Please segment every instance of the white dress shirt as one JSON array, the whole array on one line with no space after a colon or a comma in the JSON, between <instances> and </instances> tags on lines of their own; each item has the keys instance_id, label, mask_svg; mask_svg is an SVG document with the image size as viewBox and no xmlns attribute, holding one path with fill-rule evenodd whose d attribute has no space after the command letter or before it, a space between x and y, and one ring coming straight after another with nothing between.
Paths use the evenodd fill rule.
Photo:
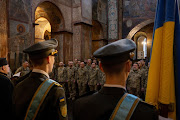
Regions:
<instances>
[{"instance_id":1,"label":"white dress shirt","mask_svg":"<svg viewBox=\"0 0 180 120\"><path fill-rule=\"evenodd\" d=\"M38 69L33 69L32 72L40 73L45 75L49 78L50 78L48 74L48 72L47 74L44 70Z\"/></svg>"}]
</instances>

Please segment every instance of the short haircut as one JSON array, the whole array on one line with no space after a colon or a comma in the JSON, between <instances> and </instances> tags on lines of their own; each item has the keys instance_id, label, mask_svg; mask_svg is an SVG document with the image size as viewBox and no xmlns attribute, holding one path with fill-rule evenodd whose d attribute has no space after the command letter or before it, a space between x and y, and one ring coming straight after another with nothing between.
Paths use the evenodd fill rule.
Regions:
<instances>
[{"instance_id":1,"label":"short haircut","mask_svg":"<svg viewBox=\"0 0 180 120\"><path fill-rule=\"evenodd\" d=\"M102 64L102 67L105 73L116 74L116 73L120 73L123 69L125 65L126 62L121 62L123 63L115 64Z\"/></svg>"}]
</instances>

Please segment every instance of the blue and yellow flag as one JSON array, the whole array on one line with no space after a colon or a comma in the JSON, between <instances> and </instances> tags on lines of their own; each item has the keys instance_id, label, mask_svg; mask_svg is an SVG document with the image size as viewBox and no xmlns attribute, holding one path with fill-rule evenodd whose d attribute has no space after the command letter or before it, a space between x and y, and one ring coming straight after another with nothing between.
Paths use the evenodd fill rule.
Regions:
<instances>
[{"instance_id":1,"label":"blue and yellow flag","mask_svg":"<svg viewBox=\"0 0 180 120\"><path fill-rule=\"evenodd\" d=\"M179 27L179 20L178 22L179 17L178 10L179 12L177 0L158 0L156 14L154 26L153 41L153 42L150 67L149 71L147 88L146 97L146 102L150 103L157 106L158 109L158 103L166 104L170 104L174 106L174 111L168 113L168 117L173 119L175 120L176 118L176 106L175 87L175 78L174 73L177 71L174 71L174 42L179 42L179 53L180 51L180 39L179 35L176 34L180 34L176 29L178 25ZM179 56L176 58L180 58L180 54Z\"/></svg>"}]
</instances>

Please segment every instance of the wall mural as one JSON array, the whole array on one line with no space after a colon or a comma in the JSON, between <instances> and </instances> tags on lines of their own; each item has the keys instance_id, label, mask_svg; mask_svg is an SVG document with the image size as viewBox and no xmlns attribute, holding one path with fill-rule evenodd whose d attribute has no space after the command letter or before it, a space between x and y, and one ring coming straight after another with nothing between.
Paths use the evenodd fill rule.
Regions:
<instances>
[{"instance_id":1,"label":"wall mural","mask_svg":"<svg viewBox=\"0 0 180 120\"><path fill-rule=\"evenodd\" d=\"M8 8L9 10L9 28L12 28L10 29L9 30L9 54L10 58L8 58L12 61L10 64L12 71L17 67L19 67L20 66L22 61L26 59L26 57L22 52L24 49L34 42L31 38L32 30L31 26L32 24L31 19L32 21L31 14L32 8L31 4L31 0L9 0Z\"/></svg>"},{"instance_id":2,"label":"wall mural","mask_svg":"<svg viewBox=\"0 0 180 120\"><path fill-rule=\"evenodd\" d=\"M128 34L132 28L133 28L137 25L146 20L150 19L154 19L155 15L157 0L124 0L123 3L124 4L123 7L124 8L123 11L123 38L125 38Z\"/></svg>"},{"instance_id":3,"label":"wall mural","mask_svg":"<svg viewBox=\"0 0 180 120\"><path fill-rule=\"evenodd\" d=\"M118 4L117 0L108 0L108 38L109 40L113 40L118 39Z\"/></svg>"}]
</instances>

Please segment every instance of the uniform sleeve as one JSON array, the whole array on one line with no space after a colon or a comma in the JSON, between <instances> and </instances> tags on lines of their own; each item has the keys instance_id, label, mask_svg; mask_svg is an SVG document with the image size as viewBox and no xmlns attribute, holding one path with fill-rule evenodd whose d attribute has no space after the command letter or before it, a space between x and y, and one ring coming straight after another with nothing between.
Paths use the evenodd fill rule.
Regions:
<instances>
[{"instance_id":1,"label":"uniform sleeve","mask_svg":"<svg viewBox=\"0 0 180 120\"><path fill-rule=\"evenodd\" d=\"M20 66L15 72L15 74L21 72L22 70L22 68Z\"/></svg>"},{"instance_id":2,"label":"uniform sleeve","mask_svg":"<svg viewBox=\"0 0 180 120\"><path fill-rule=\"evenodd\" d=\"M75 75L75 81L77 81L78 77L78 68L76 68Z\"/></svg>"},{"instance_id":3,"label":"uniform sleeve","mask_svg":"<svg viewBox=\"0 0 180 120\"><path fill-rule=\"evenodd\" d=\"M63 75L64 75L63 79L65 80L62 81L67 81L67 70L68 69L64 68Z\"/></svg>"},{"instance_id":4,"label":"uniform sleeve","mask_svg":"<svg viewBox=\"0 0 180 120\"><path fill-rule=\"evenodd\" d=\"M98 84L101 83L102 79L102 73L100 72L102 72L99 68L98 75Z\"/></svg>"},{"instance_id":5,"label":"uniform sleeve","mask_svg":"<svg viewBox=\"0 0 180 120\"><path fill-rule=\"evenodd\" d=\"M1 84L1 90L0 88L1 92L1 96L3 96L0 101L2 106L1 107L1 114L2 116L0 117L4 118L3 117L7 119L10 119L8 118L12 117L12 96L14 87L13 86L11 82L9 81L11 80L6 79L2 79L1 82L2 86Z\"/></svg>"},{"instance_id":6,"label":"uniform sleeve","mask_svg":"<svg viewBox=\"0 0 180 120\"><path fill-rule=\"evenodd\" d=\"M86 69L87 71L87 77L86 75L87 83L90 79L90 69Z\"/></svg>"},{"instance_id":7,"label":"uniform sleeve","mask_svg":"<svg viewBox=\"0 0 180 120\"><path fill-rule=\"evenodd\" d=\"M96 79L95 80L96 86L98 84L99 78L98 76L99 72L99 68L97 68L96 75Z\"/></svg>"},{"instance_id":8,"label":"uniform sleeve","mask_svg":"<svg viewBox=\"0 0 180 120\"><path fill-rule=\"evenodd\" d=\"M156 108L155 107L144 102L139 102L139 103L136 108L131 118L131 120L158 120L158 112Z\"/></svg>"},{"instance_id":9,"label":"uniform sleeve","mask_svg":"<svg viewBox=\"0 0 180 120\"><path fill-rule=\"evenodd\" d=\"M60 87L57 87L57 93L56 91L57 99L56 97L57 101L57 105L56 103L57 107L57 110L59 118L59 120L68 120L67 109L67 104L65 94L64 89Z\"/></svg>"}]
</instances>

